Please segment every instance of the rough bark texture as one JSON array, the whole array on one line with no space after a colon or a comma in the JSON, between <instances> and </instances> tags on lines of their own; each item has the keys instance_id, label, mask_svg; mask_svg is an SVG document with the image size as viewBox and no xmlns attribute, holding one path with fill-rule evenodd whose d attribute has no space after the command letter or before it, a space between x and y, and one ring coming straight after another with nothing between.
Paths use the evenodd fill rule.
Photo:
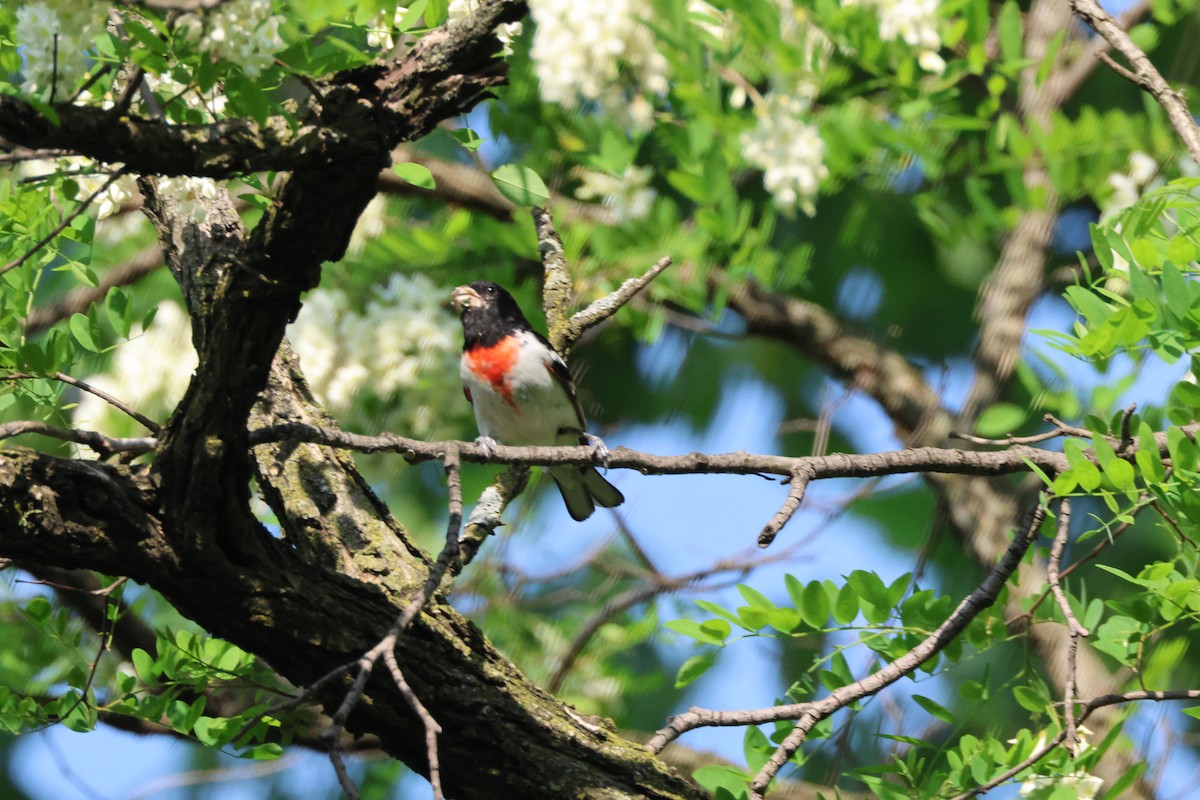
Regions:
<instances>
[{"instance_id":1,"label":"rough bark texture","mask_svg":"<svg viewBox=\"0 0 1200 800\"><path fill-rule=\"evenodd\" d=\"M165 261L179 283L191 317L199 364L184 398L163 430L151 467L121 467L18 450L0 452L0 555L30 566L93 570L127 576L159 590L177 609L212 632L263 658L280 674L300 687L358 658L378 642L424 583L431 563L372 493L346 454L318 446L286 443L250 448L247 427L303 420L327 423L295 369L282 334L299 309L301 293L318 284L322 262L339 258L392 150L478 102L504 76L493 28L524 15L523 2L492 0L467 19L425 36L401 61L336 75L322 87L297 132L243 122L191 128L60 106L57 125L14 98L0 98L0 136L29 147L60 147L124 164L139 173L146 211L157 227ZM441 778L450 796L460 798L694 798L704 794L602 721L587 721L526 679L470 622L436 597L400 639L396 657L407 681L440 723ZM210 203L203 223L189 219L158 186L153 174L223 175L260 168L292 169L258 227L246 232L228 195ZM387 752L422 772L428 762L423 728L385 670L377 670L347 723L348 730L373 733ZM255 478L280 521L285 535L274 539L250 512L249 492ZM327 683L317 699L336 708L353 675Z\"/></svg>"}]
</instances>

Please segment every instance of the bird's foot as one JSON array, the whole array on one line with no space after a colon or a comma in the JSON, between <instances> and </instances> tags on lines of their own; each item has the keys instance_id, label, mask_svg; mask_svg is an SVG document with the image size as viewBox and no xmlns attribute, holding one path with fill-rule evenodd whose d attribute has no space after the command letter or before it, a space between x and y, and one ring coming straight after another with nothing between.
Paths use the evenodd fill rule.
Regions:
<instances>
[{"instance_id":1,"label":"bird's foot","mask_svg":"<svg viewBox=\"0 0 1200 800\"><path fill-rule=\"evenodd\" d=\"M475 439L474 443L483 450L486 457L491 458L495 457L497 448L499 444L494 438L487 436L480 436Z\"/></svg>"},{"instance_id":2,"label":"bird's foot","mask_svg":"<svg viewBox=\"0 0 1200 800\"><path fill-rule=\"evenodd\" d=\"M581 438L587 445L593 448L594 454L600 461L606 470L609 466L610 452L606 445L599 437L583 431Z\"/></svg>"}]
</instances>

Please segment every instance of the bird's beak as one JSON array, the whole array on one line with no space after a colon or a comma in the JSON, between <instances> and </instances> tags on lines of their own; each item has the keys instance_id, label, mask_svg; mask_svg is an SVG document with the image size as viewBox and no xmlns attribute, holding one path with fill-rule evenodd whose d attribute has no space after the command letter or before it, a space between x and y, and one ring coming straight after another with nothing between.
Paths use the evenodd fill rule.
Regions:
<instances>
[{"instance_id":1,"label":"bird's beak","mask_svg":"<svg viewBox=\"0 0 1200 800\"><path fill-rule=\"evenodd\" d=\"M457 286L452 292L451 297L451 304L460 310L465 310L471 308L476 308L484 305L483 298L473 289L469 285Z\"/></svg>"}]
</instances>

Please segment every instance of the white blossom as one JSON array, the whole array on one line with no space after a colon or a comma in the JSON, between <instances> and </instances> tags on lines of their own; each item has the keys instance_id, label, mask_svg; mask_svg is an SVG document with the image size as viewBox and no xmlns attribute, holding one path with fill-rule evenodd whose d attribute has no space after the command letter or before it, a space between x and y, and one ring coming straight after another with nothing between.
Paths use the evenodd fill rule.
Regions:
<instances>
[{"instance_id":1,"label":"white blossom","mask_svg":"<svg viewBox=\"0 0 1200 800\"><path fill-rule=\"evenodd\" d=\"M457 365L461 348L461 327L445 305L447 291L422 275L397 275L377 290L372 300L359 308L344 291L320 288L310 293L298 318L287 330L314 395L348 427L364 430L386 429L417 437L436 438L453 435L470 414L469 406L462 397ZM182 397L197 361L191 342L189 321L178 303L163 302L151 328L118 347L109 370L86 379L155 419L165 419ZM129 425L115 409L92 395L85 395L74 412L75 421L84 427L101 430L127 429Z\"/></svg>"},{"instance_id":2,"label":"white blossom","mask_svg":"<svg viewBox=\"0 0 1200 800\"><path fill-rule=\"evenodd\" d=\"M201 92L197 86L184 84L176 80L169 74L156 75L148 74L143 77L149 88L157 94L163 101L180 102L189 108L202 111L212 119L218 118L224 113L228 101L224 93L215 85L207 93Z\"/></svg>"},{"instance_id":3,"label":"white blossom","mask_svg":"<svg viewBox=\"0 0 1200 800\"><path fill-rule=\"evenodd\" d=\"M367 205L361 213L351 236L347 249L348 254L356 257L361 255L365 247L366 242L383 234L386 230L388 220L386 212L387 206L386 198L381 194L377 194Z\"/></svg>"},{"instance_id":4,"label":"white blossom","mask_svg":"<svg viewBox=\"0 0 1200 800\"><path fill-rule=\"evenodd\" d=\"M422 437L449 435L470 410L465 401L455 407L453 401L462 395L457 365L461 344L459 325L445 305L446 291L422 275L397 274L362 308L355 307L344 291L319 289L310 294L297 321L289 329L289 336L300 358L302 368L316 396L344 423L363 428L384 428ZM380 409L373 417L367 413L368 406Z\"/></svg>"},{"instance_id":5,"label":"white blossom","mask_svg":"<svg viewBox=\"0 0 1200 800\"><path fill-rule=\"evenodd\" d=\"M642 94L664 95L668 88L668 62L656 46L652 33L639 19L648 6L625 0L530 0L530 11L536 25L531 52L543 99L572 109L582 102L594 102L605 112L636 127L645 128L652 124L652 107Z\"/></svg>"},{"instance_id":6,"label":"white blossom","mask_svg":"<svg viewBox=\"0 0 1200 800\"><path fill-rule=\"evenodd\" d=\"M1133 205L1137 201L1158 175L1159 169L1157 161L1145 152L1135 151L1130 154L1127 169L1123 172L1114 172L1108 176L1107 183L1113 192L1103 204L1101 218L1106 219Z\"/></svg>"},{"instance_id":7,"label":"white blossom","mask_svg":"<svg viewBox=\"0 0 1200 800\"><path fill-rule=\"evenodd\" d=\"M688 0L687 11L691 22L724 47L728 47L732 43L736 29L736 18L731 10L720 11L705 0Z\"/></svg>"},{"instance_id":8,"label":"white blossom","mask_svg":"<svg viewBox=\"0 0 1200 800\"><path fill-rule=\"evenodd\" d=\"M1042 790L1048 790L1058 787L1066 787L1072 789L1079 800L1094 800L1103 784L1103 779L1083 771L1077 771L1064 776L1055 776L1031 775L1022 782L1019 792L1021 797L1027 797Z\"/></svg>"},{"instance_id":9,"label":"white blossom","mask_svg":"<svg viewBox=\"0 0 1200 800\"><path fill-rule=\"evenodd\" d=\"M393 35L408 11L408 6L399 5L393 10L382 9L367 25L366 46L388 52L394 49L396 41Z\"/></svg>"},{"instance_id":10,"label":"white blossom","mask_svg":"<svg viewBox=\"0 0 1200 800\"><path fill-rule=\"evenodd\" d=\"M918 50L918 62L924 70L940 74L945 68L945 63L938 53L942 43L937 29L939 6L939 0L862 0L863 5L875 9L879 18L881 39L885 41L901 40ZM857 5L860 0L841 0L847 6Z\"/></svg>"},{"instance_id":11,"label":"white blossom","mask_svg":"<svg viewBox=\"0 0 1200 800\"><path fill-rule=\"evenodd\" d=\"M158 307L153 326L117 348L110 368L107 372L89 376L87 382L100 388L153 419L164 420L181 399L197 363L196 355L191 343L190 324L181 307L173 302L163 302ZM74 422L84 428L104 430L111 429L116 419L125 425L124 416L105 401L89 393L83 395L73 414Z\"/></svg>"},{"instance_id":12,"label":"white blossom","mask_svg":"<svg viewBox=\"0 0 1200 800\"><path fill-rule=\"evenodd\" d=\"M87 53L94 49L96 37L103 32L110 5L100 2L73 2L69 0L43 0L26 4L17 9L14 36L24 59L22 91L29 94L39 94L54 86L60 99L71 95L88 67Z\"/></svg>"},{"instance_id":13,"label":"white blossom","mask_svg":"<svg viewBox=\"0 0 1200 800\"><path fill-rule=\"evenodd\" d=\"M207 202L216 199L219 193L219 186L212 178L185 176L161 178L158 183L158 191L173 198L181 215L189 217L198 224L204 222L207 216Z\"/></svg>"},{"instance_id":14,"label":"white blossom","mask_svg":"<svg viewBox=\"0 0 1200 800\"><path fill-rule=\"evenodd\" d=\"M286 46L279 32L285 18L281 15L272 13L271 0L232 0L203 15L183 14L177 24L186 41L196 41L201 51L237 64L249 78L256 77L273 63L274 55Z\"/></svg>"},{"instance_id":15,"label":"white blossom","mask_svg":"<svg viewBox=\"0 0 1200 800\"><path fill-rule=\"evenodd\" d=\"M72 156L54 160L35 159L23 162L17 171L24 178L39 178L56 173L71 178L77 187L70 199L80 203L89 200L97 206L97 220L104 220L113 216L127 200L132 199L136 192L136 181L133 175L125 175L112 182L100 193L101 188L109 181L113 172L120 168L121 164L102 164L86 157ZM91 196L100 191L96 198Z\"/></svg>"},{"instance_id":16,"label":"white blossom","mask_svg":"<svg viewBox=\"0 0 1200 800\"><path fill-rule=\"evenodd\" d=\"M643 218L648 214L658 194L648 186L653 173L650 168L630 165L619 177L595 171L580 169L576 173L581 179L581 184L575 191L576 197L582 200L599 200L614 213L616 224Z\"/></svg>"},{"instance_id":17,"label":"white blossom","mask_svg":"<svg viewBox=\"0 0 1200 800\"><path fill-rule=\"evenodd\" d=\"M496 37L502 43L502 54L508 56L513 54L512 43L523 32L523 23L519 22L502 23L496 27ZM466 17L475 12L479 4L479 0L451 0L448 10L448 20L452 22Z\"/></svg>"},{"instance_id":18,"label":"white blossom","mask_svg":"<svg viewBox=\"0 0 1200 800\"><path fill-rule=\"evenodd\" d=\"M743 158L764 170L764 186L772 195L777 205L786 208L797 206L810 215L816 212L813 202L821 183L830 174L824 163L825 146L816 125L807 121L810 103L806 98L772 92L756 105L757 126L741 135Z\"/></svg>"}]
</instances>

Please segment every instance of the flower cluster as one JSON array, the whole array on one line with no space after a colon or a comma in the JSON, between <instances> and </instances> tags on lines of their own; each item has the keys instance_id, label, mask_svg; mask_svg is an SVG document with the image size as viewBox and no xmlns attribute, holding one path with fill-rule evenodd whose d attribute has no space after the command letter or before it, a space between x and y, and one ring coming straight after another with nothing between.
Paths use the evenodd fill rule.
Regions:
<instances>
[{"instance_id":1,"label":"flower cluster","mask_svg":"<svg viewBox=\"0 0 1200 800\"><path fill-rule=\"evenodd\" d=\"M496 29L496 35L502 45L502 54L508 56L513 54L512 43L523 32L523 24L519 22L501 23ZM465 18L476 11L480 0L451 0L448 10L448 18L451 22Z\"/></svg>"},{"instance_id":2,"label":"flower cluster","mask_svg":"<svg viewBox=\"0 0 1200 800\"><path fill-rule=\"evenodd\" d=\"M169 74L155 75L147 73L144 77L146 84L162 102L170 104L182 103L188 108L202 111L209 118L215 120L224 113L227 103L227 98L218 86L214 86L206 93L201 91L197 86L184 84L176 80ZM134 103L141 107L140 93ZM154 109L149 109L152 115L158 116ZM169 117L166 122L171 123Z\"/></svg>"},{"instance_id":3,"label":"flower cluster","mask_svg":"<svg viewBox=\"0 0 1200 800\"><path fill-rule=\"evenodd\" d=\"M69 0L43 0L29 3L17 9L14 37L24 57L22 92L38 94L55 86L58 99L70 96L87 69L87 52L93 49L96 37L103 32L109 9L108 4L97 2L80 3Z\"/></svg>"},{"instance_id":4,"label":"flower cluster","mask_svg":"<svg viewBox=\"0 0 1200 800\"><path fill-rule=\"evenodd\" d=\"M343 291L319 289L311 293L297 321L287 330L314 394L348 427L363 430L387 429L418 437L436 438L455 434L470 412L464 400L458 413L447 413L448 401L462 396L457 366L461 342L458 323L445 307L446 292L424 276L395 275L361 311ZM110 371L86 379L154 419L165 419L182 397L197 361L191 342L189 321L177 303L163 302L151 328L117 348ZM131 423L108 404L89 394L84 396L74 412L75 422L86 429L128 431Z\"/></svg>"},{"instance_id":5,"label":"flower cluster","mask_svg":"<svg viewBox=\"0 0 1200 800\"><path fill-rule=\"evenodd\" d=\"M1130 153L1127 171L1110 174L1107 180L1109 186L1113 191L1107 202L1103 204L1103 212L1102 217L1107 218L1133 205L1159 173L1159 165L1153 157L1141 151Z\"/></svg>"},{"instance_id":6,"label":"flower cluster","mask_svg":"<svg viewBox=\"0 0 1200 800\"><path fill-rule=\"evenodd\" d=\"M74 181L76 189L71 198L79 203L92 198L98 209L97 218L102 220L113 216L125 202L131 199L136 191L135 179L131 176L123 176L110 184L100 193L112 172L121 165L102 165L90 158L73 156L56 160L34 159L20 163L18 171L22 178L39 180L55 174L69 177ZM91 196L100 191L96 198Z\"/></svg>"},{"instance_id":7,"label":"flower cluster","mask_svg":"<svg viewBox=\"0 0 1200 800\"><path fill-rule=\"evenodd\" d=\"M409 9L403 4L392 10L383 9L374 17L368 25L366 41L368 47L388 52L395 48L396 42L395 33ZM502 54L506 56L513 54L512 43L521 33L524 27L520 21L498 25L496 35L502 46ZM479 0L451 0L448 9L448 21L453 22L464 18L477 11Z\"/></svg>"},{"instance_id":8,"label":"flower cluster","mask_svg":"<svg viewBox=\"0 0 1200 800\"><path fill-rule=\"evenodd\" d=\"M813 202L821 181L830 175L824 163L825 146L816 125L806 121L811 102L808 98L774 91L756 104L757 125L754 129L744 132L741 137L744 159L764 170L764 186L772 195L777 205L785 208L798 206L810 216L816 211Z\"/></svg>"},{"instance_id":9,"label":"flower cluster","mask_svg":"<svg viewBox=\"0 0 1200 800\"><path fill-rule=\"evenodd\" d=\"M1055 790L1060 787L1070 789L1078 800L1094 800L1103 784L1103 780L1080 769L1065 775L1049 776L1034 773L1027 776L1022 783L1019 792L1021 797L1030 797L1039 800L1043 798L1057 797L1061 794ZM1078 748L1075 755L1076 759L1093 746L1087 740L1093 733L1085 726L1079 726L1077 730ZM1046 737L1044 732L1039 737L1034 746L1034 750L1041 751L1045 745ZM1009 743L1016 743L1016 738Z\"/></svg>"},{"instance_id":10,"label":"flower cluster","mask_svg":"<svg viewBox=\"0 0 1200 800\"><path fill-rule=\"evenodd\" d=\"M668 88L668 62L657 49L653 35L638 16L646 7L628 0L529 0L530 11L536 25L531 53L544 100L573 108L581 102L595 102L607 113L638 127L647 128L652 122L652 107L641 93L665 94ZM629 79L632 100L626 93L624 77Z\"/></svg>"},{"instance_id":11,"label":"flower cluster","mask_svg":"<svg viewBox=\"0 0 1200 800\"><path fill-rule=\"evenodd\" d=\"M272 13L271 0L233 0L202 16L194 13L183 14L176 23L176 30L183 40L216 57L239 65L247 77L256 77L273 63L274 55L286 46L279 32L285 18L281 15Z\"/></svg>"},{"instance_id":12,"label":"flower cluster","mask_svg":"<svg viewBox=\"0 0 1200 800\"><path fill-rule=\"evenodd\" d=\"M875 9L878 13L880 25L880 37L885 41L903 40L911 47L918 49L919 63L924 70L939 74L945 70L945 62L938 53L942 43L937 29L939 5L939 0L862 0L864 4ZM844 5L856 5L860 0L844 0Z\"/></svg>"},{"instance_id":13,"label":"flower cluster","mask_svg":"<svg viewBox=\"0 0 1200 800\"><path fill-rule=\"evenodd\" d=\"M445 306L446 292L424 276L397 274L362 308L356 308L349 296L338 290L314 290L297 320L288 331L314 393L344 424L366 430L384 428L419 437L438 437L452 434L470 410L464 402L458 414L446 413L447 399L460 396L461 388L457 365L461 344L459 326Z\"/></svg>"},{"instance_id":14,"label":"flower cluster","mask_svg":"<svg viewBox=\"0 0 1200 800\"><path fill-rule=\"evenodd\" d=\"M389 52L394 49L396 42L394 35L408 11L408 6L398 5L392 12L382 8L368 24L366 42L368 47Z\"/></svg>"},{"instance_id":15,"label":"flower cluster","mask_svg":"<svg viewBox=\"0 0 1200 800\"><path fill-rule=\"evenodd\" d=\"M582 200L600 200L604 206L611 209L614 215L613 223L618 224L643 218L648 214L658 194L648 186L653 173L650 168L630 165L619 177L591 170L580 169L575 173L582 180L575 192L576 197Z\"/></svg>"},{"instance_id":16,"label":"flower cluster","mask_svg":"<svg viewBox=\"0 0 1200 800\"><path fill-rule=\"evenodd\" d=\"M207 202L217 198L219 191L218 185L212 178L185 176L161 178L158 183L158 192L172 197L180 214L198 223L204 222L207 216Z\"/></svg>"},{"instance_id":17,"label":"flower cluster","mask_svg":"<svg viewBox=\"0 0 1200 800\"><path fill-rule=\"evenodd\" d=\"M1103 779L1081 771L1062 776L1053 776L1031 775L1022 783L1019 793L1021 797L1039 797L1061 796L1053 790L1063 786L1073 791L1075 797L1079 800L1094 800L1103 784Z\"/></svg>"},{"instance_id":18,"label":"flower cluster","mask_svg":"<svg viewBox=\"0 0 1200 800\"><path fill-rule=\"evenodd\" d=\"M163 302L158 306L154 324L143 332L116 349L110 370L105 373L89 376L87 382L109 393L152 419L165 420L181 399L197 363L197 358L191 342L189 321L180 306L173 302ZM89 393L83 395L73 414L75 424L82 428L132 433L134 423L105 401Z\"/></svg>"}]
</instances>

